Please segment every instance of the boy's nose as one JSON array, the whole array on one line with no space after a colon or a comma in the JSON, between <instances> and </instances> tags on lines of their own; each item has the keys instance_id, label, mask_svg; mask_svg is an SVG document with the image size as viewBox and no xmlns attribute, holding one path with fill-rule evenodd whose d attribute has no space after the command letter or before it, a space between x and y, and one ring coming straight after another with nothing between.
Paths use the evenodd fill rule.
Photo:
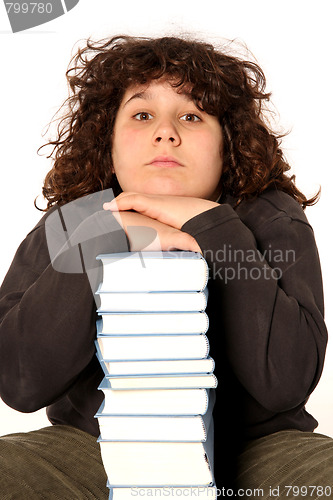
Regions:
<instances>
[{"instance_id":1,"label":"boy's nose","mask_svg":"<svg viewBox=\"0 0 333 500\"><path fill-rule=\"evenodd\" d=\"M180 144L181 140L180 136L175 125L171 122L165 122L159 124L156 129L154 133L153 140L154 143L166 142L170 142L174 147Z\"/></svg>"}]
</instances>

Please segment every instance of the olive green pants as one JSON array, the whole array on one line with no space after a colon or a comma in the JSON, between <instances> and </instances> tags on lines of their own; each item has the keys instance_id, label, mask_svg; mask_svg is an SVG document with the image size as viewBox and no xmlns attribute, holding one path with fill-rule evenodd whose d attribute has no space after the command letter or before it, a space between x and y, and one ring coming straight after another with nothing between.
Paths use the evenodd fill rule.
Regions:
<instances>
[{"instance_id":1,"label":"olive green pants","mask_svg":"<svg viewBox=\"0 0 333 500\"><path fill-rule=\"evenodd\" d=\"M293 500L299 499L320 500L333 499L333 439L322 434L292 430L285 430L250 442L238 458L237 476L237 486L240 497L270 499L278 498Z\"/></svg>"},{"instance_id":2,"label":"olive green pants","mask_svg":"<svg viewBox=\"0 0 333 500\"><path fill-rule=\"evenodd\" d=\"M98 444L96 438L87 433L69 426L60 425L47 427L37 431L7 435L0 438L0 500L85 500L108 499L107 478L102 463Z\"/></svg>"},{"instance_id":3,"label":"olive green pants","mask_svg":"<svg viewBox=\"0 0 333 500\"><path fill-rule=\"evenodd\" d=\"M102 463L99 447L95 437L77 429L61 425L47 427L41 430L4 436L0 438L0 500L32 500L36 499L55 500L107 500L109 491L106 487L107 480ZM238 474L235 491L231 491L227 488L218 490L218 498L271 499L277 498L319 500L333 499L333 439L320 434L292 431L283 431L249 442L238 458ZM219 477L219 471L215 469L215 477Z\"/></svg>"},{"instance_id":4,"label":"olive green pants","mask_svg":"<svg viewBox=\"0 0 333 500\"><path fill-rule=\"evenodd\" d=\"M291 430L289 431L281 431L250 442L238 459L238 472L237 487L241 489L242 496L250 496L250 498L260 498L271 499L275 498L300 499L305 498L311 500L333 498L333 438L316 433Z\"/></svg>"}]
</instances>

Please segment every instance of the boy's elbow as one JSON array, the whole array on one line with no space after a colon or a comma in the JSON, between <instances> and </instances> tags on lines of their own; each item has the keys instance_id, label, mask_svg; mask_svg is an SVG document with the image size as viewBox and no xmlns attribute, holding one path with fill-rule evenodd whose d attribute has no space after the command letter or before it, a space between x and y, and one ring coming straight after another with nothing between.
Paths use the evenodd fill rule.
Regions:
<instances>
[{"instance_id":1,"label":"boy's elbow","mask_svg":"<svg viewBox=\"0 0 333 500\"><path fill-rule=\"evenodd\" d=\"M0 396L4 403L15 410L24 413L31 413L39 410L45 406L38 394L24 389L21 384L15 384L13 381L6 384L1 383L0 388Z\"/></svg>"},{"instance_id":2,"label":"boy's elbow","mask_svg":"<svg viewBox=\"0 0 333 500\"><path fill-rule=\"evenodd\" d=\"M303 404L307 399L311 391L310 384L304 380L299 380L299 383L289 381L289 384L286 380L283 384L280 382L273 386L267 387L267 389L257 396L257 401L266 409L273 413L281 413L289 411Z\"/></svg>"},{"instance_id":3,"label":"boy's elbow","mask_svg":"<svg viewBox=\"0 0 333 500\"><path fill-rule=\"evenodd\" d=\"M261 401L261 404L268 410L273 413L281 413L289 411L294 408L295 408L304 402L306 398L298 394L292 394L287 391L286 393L278 395L279 396L274 398L268 397L265 401Z\"/></svg>"}]
</instances>

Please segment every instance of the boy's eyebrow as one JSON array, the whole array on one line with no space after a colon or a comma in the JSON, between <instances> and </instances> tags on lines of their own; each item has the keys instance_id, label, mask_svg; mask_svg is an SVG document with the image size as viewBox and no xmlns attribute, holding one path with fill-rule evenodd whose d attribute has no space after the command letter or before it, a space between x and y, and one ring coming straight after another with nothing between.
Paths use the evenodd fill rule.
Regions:
<instances>
[{"instance_id":1,"label":"boy's eyebrow","mask_svg":"<svg viewBox=\"0 0 333 500\"><path fill-rule=\"evenodd\" d=\"M124 103L123 107L124 107L130 102L134 99L152 99L152 96L150 92L146 91L142 91L140 92L135 93Z\"/></svg>"},{"instance_id":2,"label":"boy's eyebrow","mask_svg":"<svg viewBox=\"0 0 333 500\"><path fill-rule=\"evenodd\" d=\"M123 108L130 102L135 99L145 99L149 100L153 99L153 97L149 90L145 90L143 91L134 93L128 100L124 103ZM188 101L192 101L190 94L183 92L180 94L183 95Z\"/></svg>"}]
</instances>

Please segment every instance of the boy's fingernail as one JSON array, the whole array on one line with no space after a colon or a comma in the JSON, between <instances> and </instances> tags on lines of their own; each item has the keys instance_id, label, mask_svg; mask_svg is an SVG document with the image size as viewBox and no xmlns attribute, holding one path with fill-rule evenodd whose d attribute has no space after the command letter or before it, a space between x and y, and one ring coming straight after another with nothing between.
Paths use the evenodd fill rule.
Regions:
<instances>
[{"instance_id":1,"label":"boy's fingernail","mask_svg":"<svg viewBox=\"0 0 333 500\"><path fill-rule=\"evenodd\" d=\"M103 205L103 209L107 209L105 210L112 208L117 207L115 200L113 200L109 202L105 202Z\"/></svg>"}]
</instances>

